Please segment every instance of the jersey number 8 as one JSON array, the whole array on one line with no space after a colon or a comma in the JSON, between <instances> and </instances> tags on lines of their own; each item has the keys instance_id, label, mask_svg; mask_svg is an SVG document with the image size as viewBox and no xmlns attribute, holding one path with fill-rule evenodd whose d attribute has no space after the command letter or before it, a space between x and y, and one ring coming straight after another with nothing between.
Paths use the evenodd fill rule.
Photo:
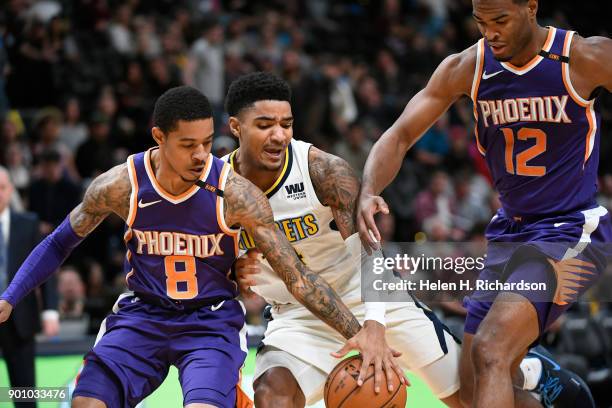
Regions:
<instances>
[{"instance_id":1,"label":"jersey number 8","mask_svg":"<svg viewBox=\"0 0 612 408\"><path fill-rule=\"evenodd\" d=\"M195 258L193 256L181 255L174 255L172 256L166 256L164 260L166 278L167 294L170 298L182 300L185 299L192 299L197 296L199 291L197 282ZM182 265L181 270L177 270L177 265Z\"/></svg>"}]
</instances>

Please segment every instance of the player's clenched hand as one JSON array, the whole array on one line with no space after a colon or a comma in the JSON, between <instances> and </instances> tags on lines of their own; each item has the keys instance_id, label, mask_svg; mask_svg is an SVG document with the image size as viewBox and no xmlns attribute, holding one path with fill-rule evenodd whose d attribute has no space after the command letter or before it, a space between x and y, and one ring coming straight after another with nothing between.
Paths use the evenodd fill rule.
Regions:
<instances>
[{"instance_id":1,"label":"player's clenched hand","mask_svg":"<svg viewBox=\"0 0 612 408\"><path fill-rule=\"evenodd\" d=\"M254 292L250 288L256 285L254 275L260 272L260 262L258 258L259 252L256 250L249 250L246 255L241 256L236 260L234 265L236 276L241 294L246 297L250 297L254 296Z\"/></svg>"},{"instance_id":2,"label":"player's clenched hand","mask_svg":"<svg viewBox=\"0 0 612 408\"><path fill-rule=\"evenodd\" d=\"M10 316L14 307L11 304L4 300L0 300L0 323L2 323L6 321Z\"/></svg>"},{"instance_id":3,"label":"player's clenched hand","mask_svg":"<svg viewBox=\"0 0 612 408\"><path fill-rule=\"evenodd\" d=\"M362 193L359 200L356 217L358 231L361 240L368 254L371 254L372 250L378 249L381 238L374 219L374 215L379 212L386 214L388 214L389 210L388 206L382 197L368 194Z\"/></svg>"},{"instance_id":4,"label":"player's clenched hand","mask_svg":"<svg viewBox=\"0 0 612 408\"><path fill-rule=\"evenodd\" d=\"M393 377L395 372L400 379L401 383L406 385L410 385L408 380L403 371L396 361L396 357L401 356L401 353L394 350L388 346L385 336L385 327L381 324L372 320L367 320L361 330L345 344L343 348L331 355L337 358L341 358L353 349L359 350L362 356L362 363L360 373L357 382L360 387L364 381L369 367L372 363L375 369L374 382L375 392L379 394L384 370L387 381L387 387L390 392L393 391Z\"/></svg>"}]
</instances>

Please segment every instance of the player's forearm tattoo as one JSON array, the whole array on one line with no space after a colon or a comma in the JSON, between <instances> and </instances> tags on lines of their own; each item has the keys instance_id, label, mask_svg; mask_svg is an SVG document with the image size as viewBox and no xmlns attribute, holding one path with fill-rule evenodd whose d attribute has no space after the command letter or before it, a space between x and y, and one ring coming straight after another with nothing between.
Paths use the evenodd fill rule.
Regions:
<instances>
[{"instance_id":1,"label":"player's forearm tattoo","mask_svg":"<svg viewBox=\"0 0 612 408\"><path fill-rule=\"evenodd\" d=\"M343 335L347 339L353 337L360 329L360 324L333 289L321 278L302 263L294 250L274 223L272 210L268 201L259 189L242 177L232 172L229 176L224 193L225 201L225 218L228 225L241 224L254 239L257 249L262 253L275 271L284 282L292 295L315 315Z\"/></svg>"},{"instance_id":2,"label":"player's forearm tattoo","mask_svg":"<svg viewBox=\"0 0 612 408\"><path fill-rule=\"evenodd\" d=\"M324 152L312 146L309 152L309 171L311 179L320 202L327 206L331 207L333 215L341 235L346 238L356 232L355 223L355 214L360 185L359 179L353 170L346 161L338 157Z\"/></svg>"},{"instance_id":3,"label":"player's forearm tattoo","mask_svg":"<svg viewBox=\"0 0 612 408\"><path fill-rule=\"evenodd\" d=\"M110 213L114 212L125 220L127 220L130 203L131 186L126 163L115 167L102 174L94 179L86 190L83 200L70 214L70 223L76 234L82 237L86 236L94 230Z\"/></svg>"}]
</instances>

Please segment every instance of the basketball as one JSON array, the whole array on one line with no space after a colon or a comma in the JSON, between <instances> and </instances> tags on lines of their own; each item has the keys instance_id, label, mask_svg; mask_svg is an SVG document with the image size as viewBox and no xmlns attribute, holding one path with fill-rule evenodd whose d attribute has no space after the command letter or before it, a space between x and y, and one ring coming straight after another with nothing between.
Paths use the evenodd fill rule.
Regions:
<instances>
[{"instance_id":1,"label":"basketball","mask_svg":"<svg viewBox=\"0 0 612 408\"><path fill-rule=\"evenodd\" d=\"M386 379L383 380L383 384L380 391L377 395L374 390L374 367L372 364L368 369L363 385L359 387L357 382L362 362L361 356L357 355L341 361L332 371L329 375L326 381L324 391L324 399L326 408L404 408L406 404L407 394L406 387L402 385L398 376L394 372L393 387L393 391L389 392L385 384Z\"/></svg>"}]
</instances>

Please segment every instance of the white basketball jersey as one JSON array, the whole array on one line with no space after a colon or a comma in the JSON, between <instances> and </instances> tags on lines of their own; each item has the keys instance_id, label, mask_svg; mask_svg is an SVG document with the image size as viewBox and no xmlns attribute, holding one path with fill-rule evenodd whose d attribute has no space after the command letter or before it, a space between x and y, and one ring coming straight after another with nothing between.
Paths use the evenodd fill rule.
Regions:
<instances>
[{"instance_id":1,"label":"white basketball jersey","mask_svg":"<svg viewBox=\"0 0 612 408\"><path fill-rule=\"evenodd\" d=\"M341 295L351 293L358 297L359 279L360 255L352 255L341 235L337 230L331 209L319 202L310 178L308 162L308 154L311 144L296 140L292 140L285 152L285 161L283 169L278 179L265 193L269 200L277 226L286 236L300 258L312 271L320 275ZM284 283L264 259L262 263L261 273L255 276L257 285L252 289L272 304L298 304L297 300L289 293ZM244 229L241 231L240 248L243 252L254 247L254 242ZM233 166L235 152L222 158Z\"/></svg>"}]
</instances>

